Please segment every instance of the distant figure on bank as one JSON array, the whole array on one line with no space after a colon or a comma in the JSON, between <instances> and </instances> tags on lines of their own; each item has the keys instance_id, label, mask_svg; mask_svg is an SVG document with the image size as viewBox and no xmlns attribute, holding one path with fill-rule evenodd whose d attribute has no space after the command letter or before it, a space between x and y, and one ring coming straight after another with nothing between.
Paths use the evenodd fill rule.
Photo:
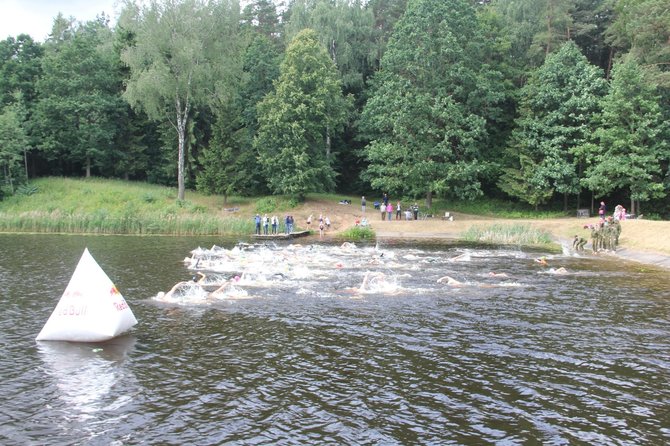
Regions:
<instances>
[{"instance_id":1,"label":"distant figure on bank","mask_svg":"<svg viewBox=\"0 0 670 446\"><path fill-rule=\"evenodd\" d=\"M605 219L606 211L606 206L604 201L601 201L600 204L599 211L598 211L600 219L603 220Z\"/></svg>"},{"instance_id":2,"label":"distant figure on bank","mask_svg":"<svg viewBox=\"0 0 670 446\"><path fill-rule=\"evenodd\" d=\"M361 209L363 214L365 214L366 208L366 201L365 196L362 196L361 201Z\"/></svg>"},{"instance_id":3,"label":"distant figure on bank","mask_svg":"<svg viewBox=\"0 0 670 446\"><path fill-rule=\"evenodd\" d=\"M584 247L587 242L587 240L580 236L576 234L572 245L574 250L579 251L583 251Z\"/></svg>"},{"instance_id":4,"label":"distant figure on bank","mask_svg":"<svg viewBox=\"0 0 670 446\"><path fill-rule=\"evenodd\" d=\"M255 233L256 235L260 235L261 233L261 218L259 214L256 214L255 218Z\"/></svg>"}]
</instances>

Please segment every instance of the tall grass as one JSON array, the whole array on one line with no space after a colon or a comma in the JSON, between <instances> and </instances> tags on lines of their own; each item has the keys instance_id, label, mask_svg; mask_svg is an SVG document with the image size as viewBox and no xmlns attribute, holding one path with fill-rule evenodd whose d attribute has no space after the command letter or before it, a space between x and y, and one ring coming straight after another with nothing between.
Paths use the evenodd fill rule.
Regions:
<instances>
[{"instance_id":1,"label":"tall grass","mask_svg":"<svg viewBox=\"0 0 670 446\"><path fill-rule=\"evenodd\" d=\"M214 197L206 197L193 192L189 193L194 201L176 201L176 189L146 184L111 180L88 179L45 178L30 183L37 189L32 195L9 197L0 203L0 231L11 232L87 233L106 234L232 235L253 233L252 219L231 217L223 218L218 216L218 207Z\"/></svg>"},{"instance_id":2,"label":"tall grass","mask_svg":"<svg viewBox=\"0 0 670 446\"><path fill-rule=\"evenodd\" d=\"M463 234L463 238L467 241L506 245L521 245L525 246L542 245L548 245L553 244L551 235L546 231L534 228L529 225L523 224L511 224L509 225L496 224L486 227L472 226Z\"/></svg>"}]
</instances>

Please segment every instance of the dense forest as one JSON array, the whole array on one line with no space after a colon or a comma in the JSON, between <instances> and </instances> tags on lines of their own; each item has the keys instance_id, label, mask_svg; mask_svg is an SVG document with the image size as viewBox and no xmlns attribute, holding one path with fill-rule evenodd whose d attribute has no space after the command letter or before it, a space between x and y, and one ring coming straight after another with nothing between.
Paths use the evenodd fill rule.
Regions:
<instances>
[{"instance_id":1,"label":"dense forest","mask_svg":"<svg viewBox=\"0 0 670 446\"><path fill-rule=\"evenodd\" d=\"M42 43L23 33L0 41L0 197L15 193L31 178L43 176L92 176L138 180L177 187L179 200L188 188L226 196L276 194L301 197L310 192L366 193L386 191L394 196L417 198L471 199L482 195L524 202L534 207L592 208L594 200L621 201L632 212L668 216L670 209L670 10L666 0L292 0L285 5L266 0L159 0L138 4L128 1L112 27L108 16L82 23L71 17L55 16L50 36Z\"/></svg>"}]
</instances>

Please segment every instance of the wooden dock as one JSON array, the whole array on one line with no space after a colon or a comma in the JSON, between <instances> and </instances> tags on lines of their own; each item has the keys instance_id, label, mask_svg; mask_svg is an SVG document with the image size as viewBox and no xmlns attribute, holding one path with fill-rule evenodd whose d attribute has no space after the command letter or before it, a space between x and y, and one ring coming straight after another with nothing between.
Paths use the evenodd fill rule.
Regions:
<instances>
[{"instance_id":1,"label":"wooden dock","mask_svg":"<svg viewBox=\"0 0 670 446\"><path fill-rule=\"evenodd\" d=\"M294 238L302 237L310 235L310 230L305 230L303 231L292 232L288 234L284 233L272 234L254 234L252 238L259 240L286 240Z\"/></svg>"}]
</instances>

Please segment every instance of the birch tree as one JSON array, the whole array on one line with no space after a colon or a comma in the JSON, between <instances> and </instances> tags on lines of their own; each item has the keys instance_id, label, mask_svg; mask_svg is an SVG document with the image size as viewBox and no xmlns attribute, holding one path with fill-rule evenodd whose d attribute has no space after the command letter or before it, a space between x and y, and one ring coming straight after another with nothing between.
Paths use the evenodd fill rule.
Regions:
<instances>
[{"instance_id":1,"label":"birch tree","mask_svg":"<svg viewBox=\"0 0 670 446\"><path fill-rule=\"evenodd\" d=\"M143 7L128 2L118 25L125 27L136 37L134 43L123 51L121 57L131 70L124 97L132 106L143 109L150 118L159 121L168 121L176 131L178 143L177 171L178 199L183 201L185 192L185 152L188 126L194 106L207 105L214 107L230 98L230 87L240 72L240 59L242 39L239 30L239 2L232 0L221 0L215 3L202 0L167 0L159 2L154 0Z\"/></svg>"}]
</instances>

